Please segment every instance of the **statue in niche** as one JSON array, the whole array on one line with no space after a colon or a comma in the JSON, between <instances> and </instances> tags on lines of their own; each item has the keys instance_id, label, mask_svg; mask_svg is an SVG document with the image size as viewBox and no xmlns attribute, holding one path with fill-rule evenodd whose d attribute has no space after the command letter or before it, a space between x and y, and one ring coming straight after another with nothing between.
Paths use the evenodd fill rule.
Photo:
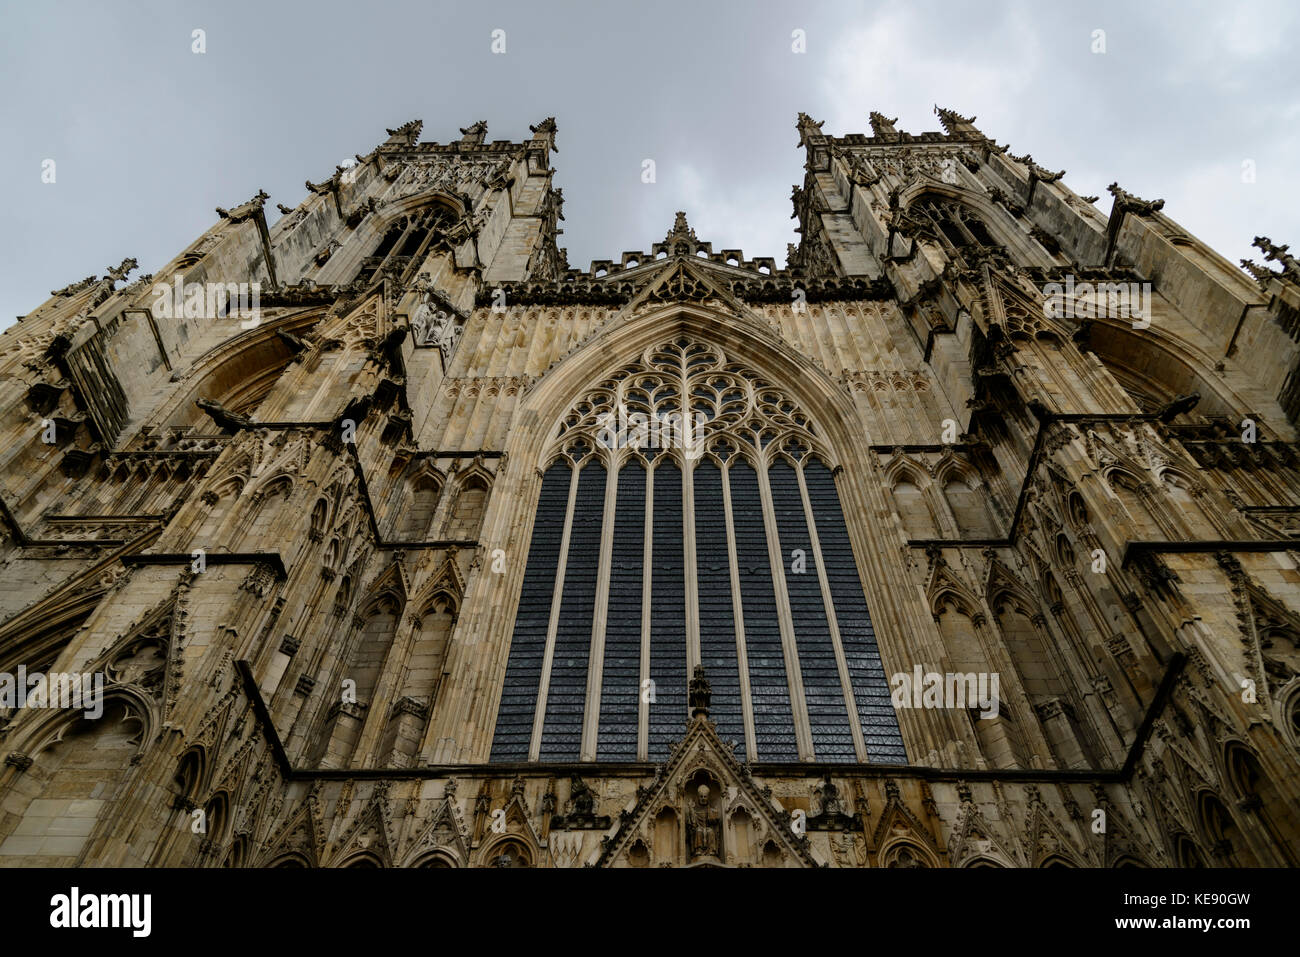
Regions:
<instances>
[{"instance_id":1,"label":"statue in niche","mask_svg":"<svg viewBox=\"0 0 1300 957\"><path fill-rule=\"evenodd\" d=\"M921 869L927 867L915 850L905 845L897 851L888 867L899 869Z\"/></svg>"},{"instance_id":2,"label":"statue in niche","mask_svg":"<svg viewBox=\"0 0 1300 957\"><path fill-rule=\"evenodd\" d=\"M450 316L444 316L443 324L433 335L430 342L441 347L444 357L449 360L455 349L461 331L461 327L452 322Z\"/></svg>"},{"instance_id":3,"label":"statue in niche","mask_svg":"<svg viewBox=\"0 0 1300 957\"><path fill-rule=\"evenodd\" d=\"M590 789L577 775L573 775L571 781L571 798L574 816L585 818L591 817L594 811L594 797Z\"/></svg>"},{"instance_id":4,"label":"statue in niche","mask_svg":"<svg viewBox=\"0 0 1300 957\"><path fill-rule=\"evenodd\" d=\"M686 823L688 843L692 858L711 857L716 858L720 856L720 820L718 815L710 806L710 788L702 783L697 790L697 802L687 807Z\"/></svg>"},{"instance_id":5,"label":"statue in niche","mask_svg":"<svg viewBox=\"0 0 1300 957\"><path fill-rule=\"evenodd\" d=\"M438 346L449 343L454 345L455 337L459 331L454 324L452 316L444 309L435 308L430 292L425 291L420 302L416 307L410 320L415 342L421 345Z\"/></svg>"}]
</instances>

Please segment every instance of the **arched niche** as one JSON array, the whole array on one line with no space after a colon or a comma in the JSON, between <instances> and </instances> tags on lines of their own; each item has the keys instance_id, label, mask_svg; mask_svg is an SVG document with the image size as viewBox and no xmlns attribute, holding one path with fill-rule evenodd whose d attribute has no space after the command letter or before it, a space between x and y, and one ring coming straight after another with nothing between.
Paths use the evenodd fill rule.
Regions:
<instances>
[{"instance_id":1,"label":"arched niche","mask_svg":"<svg viewBox=\"0 0 1300 957\"><path fill-rule=\"evenodd\" d=\"M15 781L6 800L5 832L0 843L0 863L12 866L71 866L78 863L101 819L110 809L132 771L149 723L134 700L114 695L105 700L103 714L94 720L79 712L73 717L64 716L46 732L44 743L32 753L32 763Z\"/></svg>"},{"instance_id":2,"label":"arched niche","mask_svg":"<svg viewBox=\"0 0 1300 957\"><path fill-rule=\"evenodd\" d=\"M1228 745L1224 757L1229 783L1237 800L1237 806L1248 816L1253 817L1272 847L1277 848L1290 866L1297 865L1296 854L1286 836L1277 826L1274 817L1280 810L1288 806L1288 801L1280 792L1255 755L1242 744L1235 742Z\"/></svg>"},{"instance_id":3,"label":"arched niche","mask_svg":"<svg viewBox=\"0 0 1300 957\"><path fill-rule=\"evenodd\" d=\"M892 487L895 505L903 522L904 530L909 538L918 539L927 539L940 537L932 508L925 490L926 483L909 471L901 471L896 477Z\"/></svg>"},{"instance_id":4,"label":"arched niche","mask_svg":"<svg viewBox=\"0 0 1300 957\"><path fill-rule=\"evenodd\" d=\"M218 401L227 411L252 417L295 356L295 351L278 333L303 334L320 320L321 314L316 310L261 323L255 328L238 333L193 361L184 379L185 385L147 423L157 429L192 428L201 433L219 431L205 412L194 403L200 398Z\"/></svg>"},{"instance_id":5,"label":"arched niche","mask_svg":"<svg viewBox=\"0 0 1300 957\"><path fill-rule=\"evenodd\" d=\"M526 868L535 866L535 854L527 842L518 836L507 836L491 844L483 853L482 860L486 866L506 868Z\"/></svg>"},{"instance_id":6,"label":"arched niche","mask_svg":"<svg viewBox=\"0 0 1300 957\"><path fill-rule=\"evenodd\" d=\"M748 864L753 862L756 854L756 823L753 817L745 807L739 807L731 814L728 823L732 847L730 856L736 863Z\"/></svg>"},{"instance_id":7,"label":"arched niche","mask_svg":"<svg viewBox=\"0 0 1300 957\"><path fill-rule=\"evenodd\" d=\"M458 861L448 852L439 851L427 855L419 859L411 867L419 869L454 869L460 866Z\"/></svg>"},{"instance_id":8,"label":"arched niche","mask_svg":"<svg viewBox=\"0 0 1300 957\"><path fill-rule=\"evenodd\" d=\"M444 538L450 540L473 540L477 538L481 526L489 492L488 480L482 475L475 472L470 474L460 483L450 508Z\"/></svg>"},{"instance_id":9,"label":"arched niche","mask_svg":"<svg viewBox=\"0 0 1300 957\"><path fill-rule=\"evenodd\" d=\"M937 866L932 856L918 844L910 841L897 841L882 849L880 857L882 867L893 869L929 869Z\"/></svg>"},{"instance_id":10,"label":"arched niche","mask_svg":"<svg viewBox=\"0 0 1300 957\"><path fill-rule=\"evenodd\" d=\"M655 861L679 863L681 850L681 841L679 817L676 811L669 807L665 807L655 816L652 829L653 857Z\"/></svg>"},{"instance_id":11,"label":"arched niche","mask_svg":"<svg viewBox=\"0 0 1300 957\"><path fill-rule=\"evenodd\" d=\"M424 472L416 478L407 507L402 516L397 535L399 540L416 542L432 540L431 528L437 507L441 496L443 484L438 476L430 472Z\"/></svg>"},{"instance_id":12,"label":"arched niche","mask_svg":"<svg viewBox=\"0 0 1300 957\"><path fill-rule=\"evenodd\" d=\"M345 284L359 279L365 281L379 276L385 266L402 265L404 274L413 273L432 247L437 235L466 216L468 211L463 202L447 193L435 190L411 195L385 204L380 210L364 217L351 232L336 234L330 241L339 245L321 264L313 279L318 284Z\"/></svg>"},{"instance_id":13,"label":"arched niche","mask_svg":"<svg viewBox=\"0 0 1300 957\"><path fill-rule=\"evenodd\" d=\"M1249 849L1244 835L1236 819L1219 798L1207 789L1197 795L1196 802L1197 818L1202 832L1206 837L1212 853L1227 866L1253 866L1257 864Z\"/></svg>"},{"instance_id":14,"label":"arched niche","mask_svg":"<svg viewBox=\"0 0 1300 957\"><path fill-rule=\"evenodd\" d=\"M951 471L943 479L942 492L959 530L960 536L966 538L994 538L1000 536L989 508L989 487L965 472Z\"/></svg>"},{"instance_id":15,"label":"arched niche","mask_svg":"<svg viewBox=\"0 0 1300 957\"><path fill-rule=\"evenodd\" d=\"M1227 416L1234 419L1243 410L1255 407L1259 402L1246 402L1234 393L1214 370L1214 362L1184 342L1160 330L1157 323L1146 329L1133 329L1131 321L1094 318L1087 345L1120 385L1144 411L1155 411L1178 396L1198 393L1201 399L1191 412L1179 414L1173 424L1196 422L1205 417ZM1280 408L1277 415L1268 418L1282 421Z\"/></svg>"},{"instance_id":16,"label":"arched niche","mask_svg":"<svg viewBox=\"0 0 1300 957\"><path fill-rule=\"evenodd\" d=\"M1056 260L1026 235L1006 211L995 205L985 196L959 186L943 184L928 178L911 183L900 192L899 205L910 219L927 224L934 240L942 239L941 245L957 250L973 247L1004 247L1015 262L1023 266L1052 266Z\"/></svg>"}]
</instances>

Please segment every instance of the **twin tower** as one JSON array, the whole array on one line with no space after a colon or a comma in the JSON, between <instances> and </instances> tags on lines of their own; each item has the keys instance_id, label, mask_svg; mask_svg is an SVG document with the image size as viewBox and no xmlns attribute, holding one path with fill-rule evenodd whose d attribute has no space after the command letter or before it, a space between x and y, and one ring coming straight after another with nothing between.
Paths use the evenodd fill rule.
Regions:
<instances>
[{"instance_id":1,"label":"twin tower","mask_svg":"<svg viewBox=\"0 0 1300 957\"><path fill-rule=\"evenodd\" d=\"M563 196L552 184L553 119L519 142L489 139L481 121L448 143L422 142L414 121L274 214L259 191L154 274L133 279L134 259L58 291L0 337L0 864L12 866L732 867L1233 866L1300 865L1300 469L1294 438L1300 406L1300 267L1284 246L1257 239L1264 262L1233 266L1148 202L1113 184L1109 215L1028 156L1015 156L954 111L935 109L944 131L912 134L872 112L870 134L830 135L804 113L796 121L806 174L791 196L800 237L784 263L703 242L681 213L661 242L574 270L557 244Z\"/></svg>"}]
</instances>

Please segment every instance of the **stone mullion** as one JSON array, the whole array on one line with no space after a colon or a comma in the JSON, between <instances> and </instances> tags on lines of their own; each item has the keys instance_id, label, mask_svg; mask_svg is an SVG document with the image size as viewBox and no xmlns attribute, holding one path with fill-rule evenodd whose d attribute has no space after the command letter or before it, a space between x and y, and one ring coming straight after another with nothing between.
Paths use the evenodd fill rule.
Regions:
<instances>
[{"instance_id":1,"label":"stone mullion","mask_svg":"<svg viewBox=\"0 0 1300 957\"><path fill-rule=\"evenodd\" d=\"M1045 722L1039 714L1024 685L1024 680L1011 655L1006 637L995 615L986 616L985 605L972 616L972 622L990 669L1000 674L998 696L1001 702L1009 701L1014 695L1016 708L1013 723L1019 731L1023 743L1041 756L1040 768L1047 768L1055 763L1055 751L1046 733Z\"/></svg>"},{"instance_id":2,"label":"stone mullion","mask_svg":"<svg viewBox=\"0 0 1300 957\"><path fill-rule=\"evenodd\" d=\"M385 766L377 749L388 725L391 712L401 696L401 687L410 651L419 633L420 623L416 615L403 608L399 613L394 635L389 645L371 701L384 703L384 709L369 708L353 754L353 767Z\"/></svg>"},{"instance_id":3,"label":"stone mullion","mask_svg":"<svg viewBox=\"0 0 1300 957\"><path fill-rule=\"evenodd\" d=\"M676 436L669 435L669 444L681 443L683 447L681 458L683 535L683 572L685 588L687 676L692 675L695 666L701 663L698 581L696 571L696 547L693 484L694 462L687 453L702 441L703 436L695 436L691 430L692 398L690 392L689 378L684 359L679 386L681 422L681 428ZM686 448L688 435L690 448Z\"/></svg>"},{"instance_id":4,"label":"stone mullion","mask_svg":"<svg viewBox=\"0 0 1300 957\"><path fill-rule=\"evenodd\" d=\"M306 614L293 622L296 635L300 640L299 651L308 652L304 646L309 638L315 639L305 666L294 661L296 654L290 660L271 695L269 705L272 715L278 717L277 730L283 741L289 741L289 732L308 697L299 695L295 700L295 686L303 676L315 681L313 673L323 651L325 630L315 627L316 621L329 613L323 605L334 577L332 568L328 577L322 574L318 583L311 589L309 598L304 607Z\"/></svg>"},{"instance_id":5,"label":"stone mullion","mask_svg":"<svg viewBox=\"0 0 1300 957\"><path fill-rule=\"evenodd\" d=\"M442 538L441 530L445 528L447 524L452 505L455 499L453 489L458 491L459 485L457 473L449 469L445 479L439 482L438 495L431 512L429 524L424 534L426 540L431 542Z\"/></svg>"},{"instance_id":6,"label":"stone mullion","mask_svg":"<svg viewBox=\"0 0 1300 957\"><path fill-rule=\"evenodd\" d=\"M699 616L699 595L697 575L693 482L694 467L690 459L683 455L682 461L683 503L683 570L685 586L687 675L691 675L695 666L701 663Z\"/></svg>"},{"instance_id":7,"label":"stone mullion","mask_svg":"<svg viewBox=\"0 0 1300 957\"><path fill-rule=\"evenodd\" d=\"M646 468L645 510L643 542L643 587L641 608L642 618L641 652L640 659L641 690L638 707L638 733L637 756L639 761L648 761L649 703L645 690L650 679L650 657L651 623L653 600L653 523L654 477L657 470L653 468Z\"/></svg>"},{"instance_id":8,"label":"stone mullion","mask_svg":"<svg viewBox=\"0 0 1300 957\"><path fill-rule=\"evenodd\" d=\"M581 470L575 468L571 473L566 515L557 562L556 579L553 591L548 629L536 704L528 760L534 762L539 760L541 739L544 724L546 703L558 623L561 608L563 587L577 491Z\"/></svg>"},{"instance_id":9,"label":"stone mullion","mask_svg":"<svg viewBox=\"0 0 1300 957\"><path fill-rule=\"evenodd\" d=\"M757 471L774 590L797 743L800 761L816 760L802 679L785 574L785 558L780 544L768 475L768 464L764 463Z\"/></svg>"},{"instance_id":10,"label":"stone mullion","mask_svg":"<svg viewBox=\"0 0 1300 957\"><path fill-rule=\"evenodd\" d=\"M891 506L877 470L873 469L867 452L851 447L844 447L844 454L851 457L853 473L864 477L862 482L845 481L836 483L854 557L859 583L872 615L880 657L885 673L909 671L916 662L941 661L947 652L931 610L920 594L912 572L898 554L899 538L892 535L878 543L883 531L863 520L866 515L887 514ZM955 743L960 742L975 753L980 745L970 721L955 722L951 716L928 709L903 708L896 711L900 733L909 756L923 755L927 759L961 763ZM848 467L841 465L832 470L837 475Z\"/></svg>"},{"instance_id":11,"label":"stone mullion","mask_svg":"<svg viewBox=\"0 0 1300 957\"><path fill-rule=\"evenodd\" d=\"M452 763L468 759L479 762L488 762L511 645L509 638L492 642L488 636L512 633L526 568L528 547L525 543L508 554L509 571L501 574L480 574L471 578L458 612L456 628L444 662L444 674L432 707L422 759L432 763ZM539 469L498 473L493 496L502 503L533 502L531 511L489 508L480 537L484 553L490 557L494 543L530 542L537 515L537 504L543 472Z\"/></svg>"},{"instance_id":12,"label":"stone mullion","mask_svg":"<svg viewBox=\"0 0 1300 957\"><path fill-rule=\"evenodd\" d=\"M1098 743L1104 747L1112 760L1121 765L1126 755L1125 732L1118 727L1104 697L1105 688L1110 687L1113 694L1109 676L1100 670L1100 662L1094 663L1083 653L1077 627L1072 615L1063 602L1048 608L1056 622L1053 628L1044 615L1044 630L1050 637L1054 631L1064 636L1065 655L1072 659L1072 675L1087 675L1091 688L1074 687L1084 709L1092 719Z\"/></svg>"},{"instance_id":13,"label":"stone mullion","mask_svg":"<svg viewBox=\"0 0 1300 957\"><path fill-rule=\"evenodd\" d=\"M602 518L602 533L593 616L586 699L579 760L595 761L598 738L608 606L611 572L615 514L620 470L617 462L611 462L606 478Z\"/></svg>"},{"instance_id":14,"label":"stone mullion","mask_svg":"<svg viewBox=\"0 0 1300 957\"><path fill-rule=\"evenodd\" d=\"M746 753L750 761L758 758L754 712L748 668L747 648L744 629L743 603L739 575L739 570L730 487L730 471L729 466L722 472L723 505L726 521L726 530L731 587L733 614L738 660L738 670L745 734Z\"/></svg>"},{"instance_id":15,"label":"stone mullion","mask_svg":"<svg viewBox=\"0 0 1300 957\"><path fill-rule=\"evenodd\" d=\"M796 469L812 555L816 567L828 625L829 634L835 657L857 761L866 764L869 760L845 654L842 643L825 564L822 555L815 517L807 491L803 467Z\"/></svg>"}]
</instances>

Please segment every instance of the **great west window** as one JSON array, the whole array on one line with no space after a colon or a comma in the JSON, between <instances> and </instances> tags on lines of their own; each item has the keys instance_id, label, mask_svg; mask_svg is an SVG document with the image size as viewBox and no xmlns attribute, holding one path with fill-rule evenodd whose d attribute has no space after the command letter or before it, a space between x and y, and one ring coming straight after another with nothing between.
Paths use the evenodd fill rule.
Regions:
<instances>
[{"instance_id":1,"label":"great west window","mask_svg":"<svg viewBox=\"0 0 1300 957\"><path fill-rule=\"evenodd\" d=\"M696 663L703 664L713 690L710 718L748 761L907 762L831 467L819 430L804 412L772 385L712 345L681 337L648 350L583 397L560 423L542 480L492 750L492 761L662 761L687 722L687 679Z\"/></svg>"}]
</instances>

